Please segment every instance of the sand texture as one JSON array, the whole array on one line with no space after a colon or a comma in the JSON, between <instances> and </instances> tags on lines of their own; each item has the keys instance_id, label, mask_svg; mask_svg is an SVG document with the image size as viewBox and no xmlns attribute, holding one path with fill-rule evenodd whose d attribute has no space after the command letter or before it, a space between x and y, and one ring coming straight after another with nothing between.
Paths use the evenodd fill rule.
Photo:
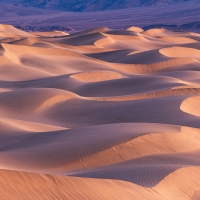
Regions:
<instances>
[{"instance_id":1,"label":"sand texture","mask_svg":"<svg viewBox=\"0 0 200 200\"><path fill-rule=\"evenodd\" d=\"M153 29L146 31L136 27L131 27L126 30L112 30L105 27L89 30L72 35L62 32L32 32L28 33L19 30L9 25L0 25L0 173L0 199L5 200L50 199L85 199L154 200L200 200L200 71L200 35L188 32L174 32L163 29Z\"/></svg>"}]
</instances>

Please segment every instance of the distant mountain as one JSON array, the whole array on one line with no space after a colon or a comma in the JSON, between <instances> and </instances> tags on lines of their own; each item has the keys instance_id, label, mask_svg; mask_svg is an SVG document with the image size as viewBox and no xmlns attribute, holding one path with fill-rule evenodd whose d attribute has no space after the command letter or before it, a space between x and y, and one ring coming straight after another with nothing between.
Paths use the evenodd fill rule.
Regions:
<instances>
[{"instance_id":1,"label":"distant mountain","mask_svg":"<svg viewBox=\"0 0 200 200\"><path fill-rule=\"evenodd\" d=\"M138 7L127 9L120 9L113 11L109 11L107 10L99 12L84 12L78 13L61 11L57 10L39 9L35 7L29 6L27 7L21 6L20 2L21 0L0 0L0 18L1 23L7 24L11 24L23 30L30 31L48 31L57 30L66 31L71 33L96 27L100 27L105 26L112 29L125 29L131 26L138 26L144 29L155 28L159 27L165 28L170 30L181 31L191 31L200 33L200 0L191 0L183 2L177 3L173 3L170 5L160 4L162 5L154 6L157 4L152 4L152 6L146 6Z\"/></svg>"},{"instance_id":2,"label":"distant mountain","mask_svg":"<svg viewBox=\"0 0 200 200\"><path fill-rule=\"evenodd\" d=\"M182 32L192 31L200 33L200 22L193 22L189 23L178 25L160 24L154 24L146 26L141 27L145 30L156 28L164 28L168 30L177 31L184 31Z\"/></svg>"},{"instance_id":3,"label":"distant mountain","mask_svg":"<svg viewBox=\"0 0 200 200\"><path fill-rule=\"evenodd\" d=\"M32 0L23 0L19 3L24 6L28 6L47 9L52 9L70 11L80 12L85 11L93 11L108 10L119 9L137 7L144 6L148 6L166 4L171 4L179 2L189 1L193 1L191 0L36 0L38 1Z\"/></svg>"},{"instance_id":4,"label":"distant mountain","mask_svg":"<svg viewBox=\"0 0 200 200\"><path fill-rule=\"evenodd\" d=\"M42 32L57 31L64 31L70 33L70 34L75 33L77 32L72 28L67 26L14 26L18 29L28 32Z\"/></svg>"}]
</instances>

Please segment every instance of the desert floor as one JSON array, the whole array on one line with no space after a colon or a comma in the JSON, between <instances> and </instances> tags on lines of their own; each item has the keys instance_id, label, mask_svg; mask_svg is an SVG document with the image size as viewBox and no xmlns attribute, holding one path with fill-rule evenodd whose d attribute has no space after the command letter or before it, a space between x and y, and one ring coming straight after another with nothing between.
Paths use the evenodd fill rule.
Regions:
<instances>
[{"instance_id":1,"label":"desert floor","mask_svg":"<svg viewBox=\"0 0 200 200\"><path fill-rule=\"evenodd\" d=\"M189 32L173 32L162 29L153 29L146 31L136 27L132 27L126 30L113 30L106 28L102 28L90 30L71 35L64 32L35 32L27 33L19 30L9 25L0 25L0 177L0 200L51 199L75 199L152 200L200 200L200 34Z\"/></svg>"}]
</instances>

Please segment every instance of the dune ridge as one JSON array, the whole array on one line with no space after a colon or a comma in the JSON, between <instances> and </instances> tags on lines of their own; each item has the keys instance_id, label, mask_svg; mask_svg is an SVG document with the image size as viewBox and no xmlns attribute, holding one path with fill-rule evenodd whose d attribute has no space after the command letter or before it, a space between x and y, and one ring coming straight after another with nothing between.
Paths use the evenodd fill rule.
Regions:
<instances>
[{"instance_id":1,"label":"dune ridge","mask_svg":"<svg viewBox=\"0 0 200 200\"><path fill-rule=\"evenodd\" d=\"M79 198L86 199L102 199L100 198L109 199L131 199L135 198L143 200L144 199L164 199L168 200L169 198L180 199L198 199L200 171L199 167L187 167L178 170L169 175L157 185L151 189L138 186L139 185L128 183L128 182L108 180L94 179L89 179L48 175L37 174L31 173L11 171L1 170L1 194L3 198L15 199L17 197L24 199L31 199L35 198L39 199L63 199L61 198L75 199ZM21 186L17 184L17 180L23 179L24 180ZM10 197L7 193L11 190L14 197ZM41 198L41 192L43 193L43 197ZM174 183L174 177L177 180ZM183 179L188 181L184 182L182 181ZM191 189L190 187L192 183L193 187ZM91 192L91 186L94 189ZM5 186L4 182L8 182ZM180 187L173 187L177 185Z\"/></svg>"},{"instance_id":2,"label":"dune ridge","mask_svg":"<svg viewBox=\"0 0 200 200\"><path fill-rule=\"evenodd\" d=\"M125 30L114 30L104 27L96 28L71 35L67 33L55 31L49 32L34 32L28 33L19 30L10 25L1 25L0 26L0 171L0 199L109 199L169 200L173 199L188 200L197 200L200 196L200 148L200 43L200 35L195 33L174 32L163 29L152 29L145 31L138 27L131 27Z\"/></svg>"}]
</instances>

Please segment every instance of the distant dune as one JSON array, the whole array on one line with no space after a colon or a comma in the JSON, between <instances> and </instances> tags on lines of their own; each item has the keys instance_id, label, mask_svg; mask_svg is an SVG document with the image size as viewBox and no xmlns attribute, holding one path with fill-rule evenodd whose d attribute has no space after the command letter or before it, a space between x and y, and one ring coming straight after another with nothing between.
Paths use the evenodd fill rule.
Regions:
<instances>
[{"instance_id":1,"label":"distant dune","mask_svg":"<svg viewBox=\"0 0 200 200\"><path fill-rule=\"evenodd\" d=\"M200 73L200 34L191 32L174 32L158 28L147 30L132 26L125 30L116 30L105 27L92 29L70 35L64 31L26 32L9 25L0 24L0 31L0 142L0 199L22 200L29 199L119 199L130 200L134 199L143 200L196 200L200 198Z\"/></svg>"}]
</instances>

